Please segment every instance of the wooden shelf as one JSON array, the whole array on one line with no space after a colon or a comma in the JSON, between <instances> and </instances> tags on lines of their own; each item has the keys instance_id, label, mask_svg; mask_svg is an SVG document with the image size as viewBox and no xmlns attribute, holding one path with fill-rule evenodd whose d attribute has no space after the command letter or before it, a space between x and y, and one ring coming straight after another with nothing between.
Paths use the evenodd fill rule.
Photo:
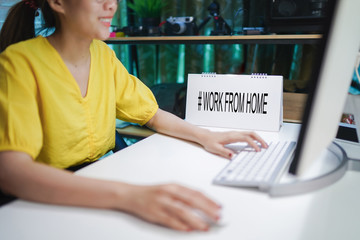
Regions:
<instances>
[{"instance_id":1,"label":"wooden shelf","mask_svg":"<svg viewBox=\"0 0 360 240\"><path fill-rule=\"evenodd\" d=\"M123 137L133 138L138 139L142 139L147 137L150 136L155 133L154 131L145 127L143 127L135 125L130 125L123 128L117 128L117 132Z\"/></svg>"},{"instance_id":2,"label":"wooden shelf","mask_svg":"<svg viewBox=\"0 0 360 240\"><path fill-rule=\"evenodd\" d=\"M283 121L285 122L298 123L302 123L303 113L308 95L307 94L295 93L290 93L284 92L283 95Z\"/></svg>"},{"instance_id":3,"label":"wooden shelf","mask_svg":"<svg viewBox=\"0 0 360 240\"><path fill-rule=\"evenodd\" d=\"M247 35L225 36L158 36L154 37L150 36L146 37L122 37L110 38L104 42L110 44L316 44L320 42L322 35L318 34L308 34L302 35L298 34L286 35L278 35L274 34L272 35Z\"/></svg>"}]
</instances>

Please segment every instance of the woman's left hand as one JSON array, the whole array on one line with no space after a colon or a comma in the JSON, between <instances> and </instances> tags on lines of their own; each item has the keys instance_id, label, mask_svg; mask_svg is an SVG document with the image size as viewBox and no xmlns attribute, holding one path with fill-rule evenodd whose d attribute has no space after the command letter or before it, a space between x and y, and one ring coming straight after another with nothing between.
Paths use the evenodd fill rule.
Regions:
<instances>
[{"instance_id":1,"label":"woman's left hand","mask_svg":"<svg viewBox=\"0 0 360 240\"><path fill-rule=\"evenodd\" d=\"M268 147L267 143L258 135L254 132L236 132L238 131L219 132L207 131L201 138L199 143L208 151L215 154L226 158L231 159L235 153L231 149L226 147L225 145L238 142L246 142L257 151L261 151L260 147L266 148ZM258 145L260 142L260 146Z\"/></svg>"},{"instance_id":2,"label":"woman's left hand","mask_svg":"<svg viewBox=\"0 0 360 240\"><path fill-rule=\"evenodd\" d=\"M210 152L226 158L231 159L235 153L230 149L224 146L228 144L238 142L246 142L257 151L260 151L259 142L262 148L267 148L266 142L254 132L229 131L227 132L214 132L191 124L168 112L158 109L155 115L150 119L146 125L151 128L160 133L166 134L175 137L199 143L208 151Z\"/></svg>"}]
</instances>

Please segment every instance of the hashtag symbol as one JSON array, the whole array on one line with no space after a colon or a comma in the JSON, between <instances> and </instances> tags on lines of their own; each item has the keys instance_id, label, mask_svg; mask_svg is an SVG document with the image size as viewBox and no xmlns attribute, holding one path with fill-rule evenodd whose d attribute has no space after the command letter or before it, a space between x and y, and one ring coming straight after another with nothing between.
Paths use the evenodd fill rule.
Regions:
<instances>
[{"instance_id":1,"label":"hashtag symbol","mask_svg":"<svg viewBox=\"0 0 360 240\"><path fill-rule=\"evenodd\" d=\"M198 111L201 111L202 101L202 93L203 92L199 91L198 102Z\"/></svg>"}]
</instances>

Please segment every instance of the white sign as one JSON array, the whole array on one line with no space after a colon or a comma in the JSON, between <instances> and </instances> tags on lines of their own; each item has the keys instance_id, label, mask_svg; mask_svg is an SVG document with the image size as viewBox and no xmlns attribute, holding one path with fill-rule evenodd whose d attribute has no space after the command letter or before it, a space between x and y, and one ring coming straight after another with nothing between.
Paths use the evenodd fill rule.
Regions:
<instances>
[{"instance_id":1,"label":"white sign","mask_svg":"<svg viewBox=\"0 0 360 240\"><path fill-rule=\"evenodd\" d=\"M186 109L186 121L196 125L214 127L222 127L243 129L271 131L279 131L283 120L282 111L283 81L283 76L265 75L259 75L255 74L251 75L209 74L188 74L187 96Z\"/></svg>"}]
</instances>

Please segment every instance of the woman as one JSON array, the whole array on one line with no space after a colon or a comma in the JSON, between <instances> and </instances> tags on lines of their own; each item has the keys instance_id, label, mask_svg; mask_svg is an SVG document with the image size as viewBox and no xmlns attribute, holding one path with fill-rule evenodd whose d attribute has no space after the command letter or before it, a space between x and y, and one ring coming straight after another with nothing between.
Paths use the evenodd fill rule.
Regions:
<instances>
[{"instance_id":1,"label":"woman","mask_svg":"<svg viewBox=\"0 0 360 240\"><path fill-rule=\"evenodd\" d=\"M256 141L266 148L266 143L254 133L225 132L225 133L213 132L194 126L158 108L156 101L150 90L136 78L128 74L113 52L101 40L108 39L110 22L117 8L117 0L25 0L15 5L10 12L1 32L0 77L0 113L1 117L0 134L0 188L5 193L29 200L46 203L115 209L131 213L149 221L183 231L200 230L208 230L208 224L194 215L190 209L195 208L201 210L214 221L219 219L219 206L201 193L175 184L152 186L141 186L118 182L92 179L74 175L63 169L96 160L114 147L115 118L145 125L161 133L198 143L210 152L230 159L234 153L223 145L243 140L259 151ZM33 22L37 7L41 9L48 28L55 27L55 32L46 38L41 36L34 37Z\"/></svg>"}]
</instances>

